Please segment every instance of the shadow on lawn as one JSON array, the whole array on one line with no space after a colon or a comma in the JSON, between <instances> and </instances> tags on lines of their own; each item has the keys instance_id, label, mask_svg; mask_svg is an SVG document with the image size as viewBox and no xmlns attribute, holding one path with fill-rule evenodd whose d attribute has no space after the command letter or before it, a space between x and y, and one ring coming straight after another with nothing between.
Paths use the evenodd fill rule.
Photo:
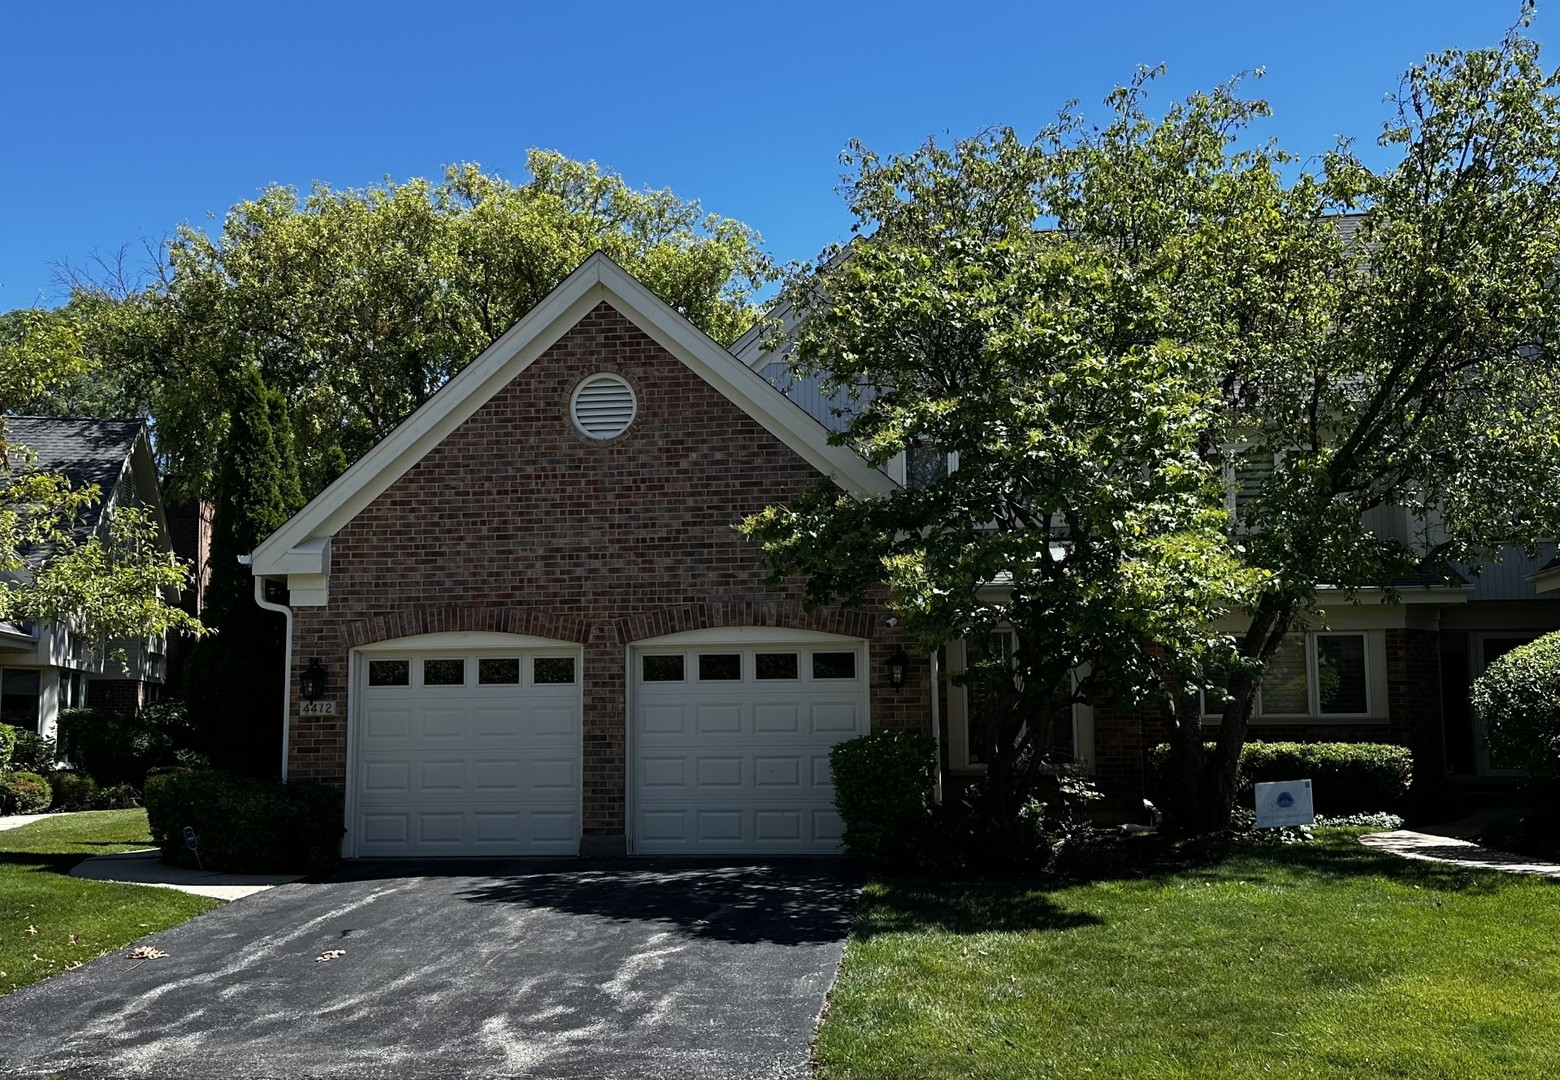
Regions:
<instances>
[{"instance_id":1,"label":"shadow on lawn","mask_svg":"<svg viewBox=\"0 0 1560 1080\"><path fill-rule=\"evenodd\" d=\"M876 883L853 930L856 939L868 939L879 934L928 931L958 934L998 932L1055 931L1105 924L1094 914L1065 910L1046 894L1047 881L981 881L959 882L892 879Z\"/></svg>"}]
</instances>

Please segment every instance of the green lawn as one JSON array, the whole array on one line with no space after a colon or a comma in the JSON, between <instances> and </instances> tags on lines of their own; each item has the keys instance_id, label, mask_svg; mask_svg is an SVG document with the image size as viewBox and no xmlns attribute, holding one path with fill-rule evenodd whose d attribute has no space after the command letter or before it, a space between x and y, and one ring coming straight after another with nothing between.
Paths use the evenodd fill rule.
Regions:
<instances>
[{"instance_id":1,"label":"green lawn","mask_svg":"<svg viewBox=\"0 0 1560 1080\"><path fill-rule=\"evenodd\" d=\"M1046 890L1020 886L884 881L869 886L815 1048L819 1073L828 1080L1081 1077L1490 1078L1551 1077L1560 1073L1560 883L1414 862L1365 850L1354 841L1357 832L1332 831L1317 843L1249 850L1204 869Z\"/></svg>"},{"instance_id":2,"label":"green lawn","mask_svg":"<svg viewBox=\"0 0 1560 1080\"><path fill-rule=\"evenodd\" d=\"M167 889L87 881L67 876L68 870L84 857L151 846L145 812L138 809L62 815L0 833L0 993L8 992L122 947L139 938L218 906L220 902Z\"/></svg>"}]
</instances>

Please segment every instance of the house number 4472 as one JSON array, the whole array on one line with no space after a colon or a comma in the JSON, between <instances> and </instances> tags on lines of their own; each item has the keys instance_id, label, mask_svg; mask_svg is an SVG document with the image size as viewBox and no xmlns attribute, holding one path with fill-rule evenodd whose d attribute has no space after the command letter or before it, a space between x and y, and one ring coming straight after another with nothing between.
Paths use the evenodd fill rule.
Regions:
<instances>
[{"instance_id":1,"label":"house number 4472","mask_svg":"<svg viewBox=\"0 0 1560 1080\"><path fill-rule=\"evenodd\" d=\"M305 700L300 703L300 716L324 716L336 714L336 702L332 700Z\"/></svg>"}]
</instances>

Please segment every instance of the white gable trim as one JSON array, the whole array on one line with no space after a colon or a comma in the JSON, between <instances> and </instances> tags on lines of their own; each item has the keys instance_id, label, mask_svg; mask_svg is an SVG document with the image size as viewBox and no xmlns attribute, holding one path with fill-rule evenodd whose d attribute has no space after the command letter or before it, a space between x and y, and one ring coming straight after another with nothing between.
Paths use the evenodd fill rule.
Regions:
<instances>
[{"instance_id":1,"label":"white gable trim","mask_svg":"<svg viewBox=\"0 0 1560 1080\"><path fill-rule=\"evenodd\" d=\"M847 492L859 496L888 492L895 483L848 449L827 444L827 431L802 409L697 328L599 251L403 422L255 550L251 569L255 575L328 575L329 539L576 325L596 304L606 301L775 436Z\"/></svg>"}]
</instances>

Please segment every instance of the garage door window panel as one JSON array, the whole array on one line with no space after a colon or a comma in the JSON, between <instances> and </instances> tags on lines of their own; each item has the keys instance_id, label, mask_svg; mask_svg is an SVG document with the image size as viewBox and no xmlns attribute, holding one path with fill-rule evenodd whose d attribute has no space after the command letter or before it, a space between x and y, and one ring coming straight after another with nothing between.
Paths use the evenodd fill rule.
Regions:
<instances>
[{"instance_id":1,"label":"garage door window panel","mask_svg":"<svg viewBox=\"0 0 1560 1080\"><path fill-rule=\"evenodd\" d=\"M798 654L792 653L758 652L755 657L756 675L757 680L797 680L799 676Z\"/></svg>"},{"instance_id":2,"label":"garage door window panel","mask_svg":"<svg viewBox=\"0 0 1560 1080\"><path fill-rule=\"evenodd\" d=\"M812 657L812 676L814 680L854 679L856 675L856 654L852 652L813 652Z\"/></svg>"},{"instance_id":3,"label":"garage door window panel","mask_svg":"<svg viewBox=\"0 0 1560 1080\"><path fill-rule=\"evenodd\" d=\"M371 660L369 664L369 687L404 687L410 684L410 662L406 660Z\"/></svg>"},{"instance_id":4,"label":"garage door window panel","mask_svg":"<svg viewBox=\"0 0 1560 1080\"><path fill-rule=\"evenodd\" d=\"M698 677L701 682L718 681L740 681L742 675L741 654L709 654L701 653L698 657Z\"/></svg>"},{"instance_id":5,"label":"garage door window panel","mask_svg":"<svg viewBox=\"0 0 1560 1080\"><path fill-rule=\"evenodd\" d=\"M485 658L478 661L478 681L480 685L518 685L520 681L520 662L518 658Z\"/></svg>"},{"instance_id":6,"label":"garage door window panel","mask_svg":"<svg viewBox=\"0 0 1560 1080\"><path fill-rule=\"evenodd\" d=\"M465 659L428 659L423 661L423 686L465 686Z\"/></svg>"},{"instance_id":7,"label":"garage door window panel","mask_svg":"<svg viewBox=\"0 0 1560 1080\"><path fill-rule=\"evenodd\" d=\"M642 661L642 674L644 682L683 682L685 677L685 657L679 653L669 655L645 655Z\"/></svg>"},{"instance_id":8,"label":"garage door window panel","mask_svg":"<svg viewBox=\"0 0 1560 1080\"><path fill-rule=\"evenodd\" d=\"M533 683L540 685L558 685L573 684L575 680L575 659L571 657L538 657L533 662Z\"/></svg>"}]
</instances>

